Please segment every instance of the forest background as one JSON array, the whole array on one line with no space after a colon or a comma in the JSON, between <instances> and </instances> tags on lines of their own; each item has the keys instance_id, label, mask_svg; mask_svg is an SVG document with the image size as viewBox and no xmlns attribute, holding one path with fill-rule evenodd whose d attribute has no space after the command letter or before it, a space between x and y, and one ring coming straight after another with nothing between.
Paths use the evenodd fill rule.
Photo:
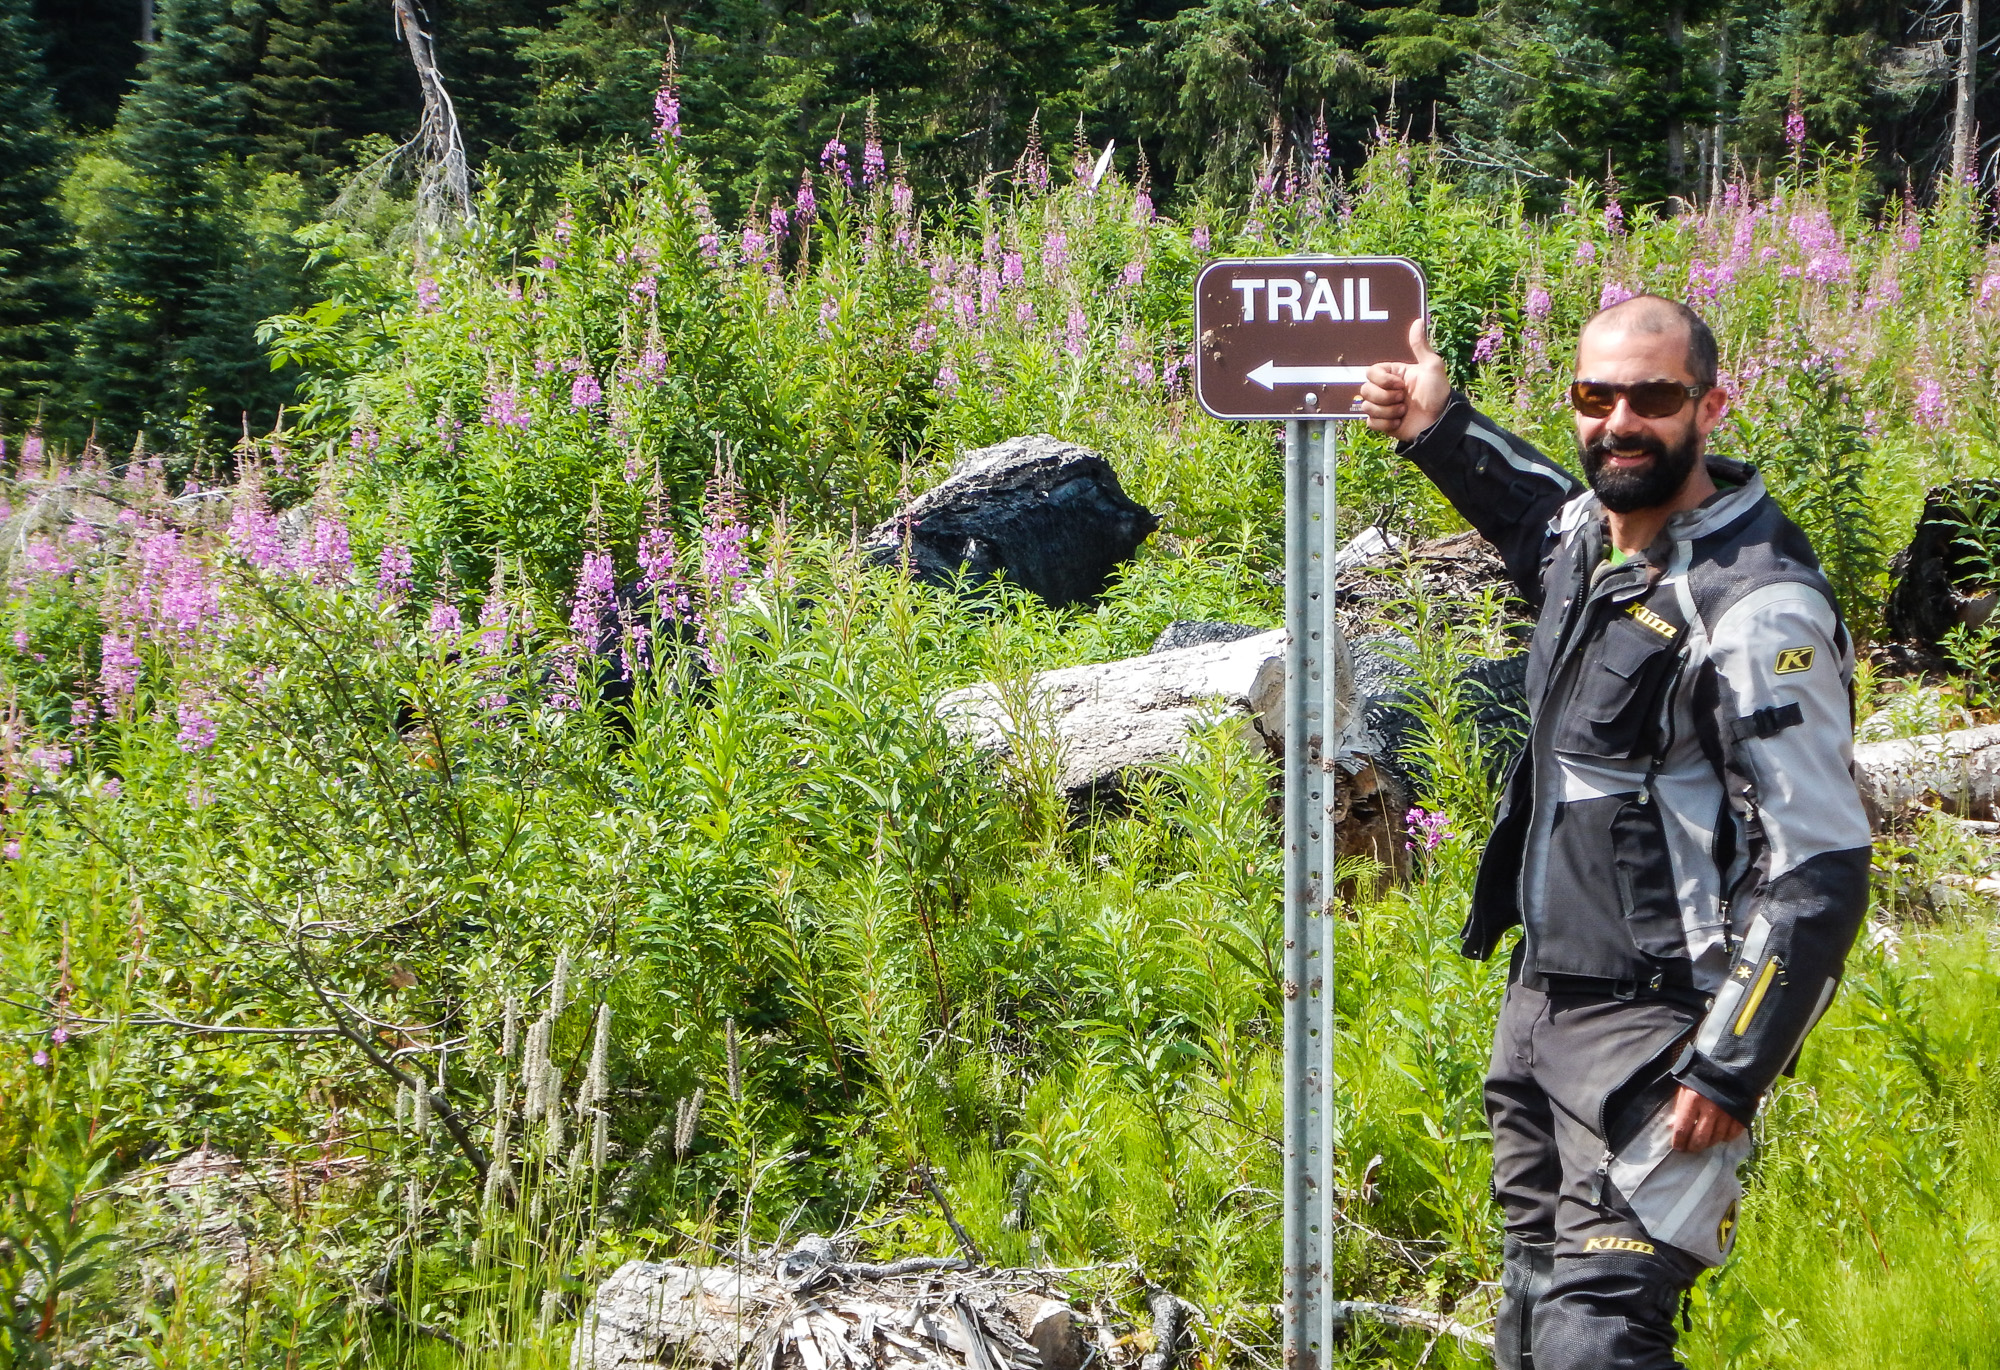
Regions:
<instances>
[{"instance_id":1,"label":"forest background","mask_svg":"<svg viewBox=\"0 0 2000 1370\"><path fill-rule=\"evenodd\" d=\"M1281 611L1281 465L1271 427L1210 422L1188 398L1189 282L1205 258L1303 250L1410 255L1430 273L1435 340L1484 410L1567 461L1566 350L1590 311L1642 287L1690 298L1716 324L1733 404L1723 446L1753 459L1818 548L1856 636L1877 647L1890 562L1935 483L1999 468L2000 289L1982 59L1954 103L1959 6L1580 6L870 7L437 5L428 19L475 171L471 199L419 236L414 167L384 156L415 128L416 85L381 4L168 0L154 9L0 2L0 411L5 713L0 728L0 1365L562 1365L594 1284L627 1257L719 1258L832 1231L863 1252L957 1252L1051 1268L1145 1344L1144 1292L1163 1284L1202 1310L1187 1354L1201 1367L1276 1365L1279 873L1266 762L1225 725L1086 822L1068 809L1025 682L1032 671L1141 653L1173 618L1274 625ZM1695 1293L1684 1349L1698 1367L1977 1365L2000 1340L2000 875L1990 830L1930 813L1878 844L1871 923L1828 1019L1765 1110L1737 1256ZM1393 561L1365 631L1414 673L1412 881L1385 889L1364 869L1337 908L1339 1290L1486 1320L1498 1257L1477 1088L1504 971L1453 951L1502 741L1462 707L1461 668L1515 648L1505 597L1442 598ZM1036 431L1099 449L1162 526L1095 604L1054 607L1003 583L939 592L858 556L855 537L968 448ZM1989 622L1923 677L1870 650L1857 686L1864 735L1902 737L1994 717L2000 626ZM1463 524L1379 439L1345 433L1340 522L1415 540ZM992 680L1022 721L1008 755L975 757L938 722L942 691ZM1453 1339L1359 1328L1336 1363L1477 1364Z\"/></svg>"}]
</instances>

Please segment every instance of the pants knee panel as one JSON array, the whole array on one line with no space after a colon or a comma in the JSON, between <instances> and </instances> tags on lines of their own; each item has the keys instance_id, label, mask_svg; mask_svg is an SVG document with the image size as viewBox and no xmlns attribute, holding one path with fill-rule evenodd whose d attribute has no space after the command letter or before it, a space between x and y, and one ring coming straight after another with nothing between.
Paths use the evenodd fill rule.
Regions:
<instances>
[{"instance_id":1,"label":"pants knee panel","mask_svg":"<svg viewBox=\"0 0 2000 1370\"><path fill-rule=\"evenodd\" d=\"M1656 1256L1620 1253L1613 1255L1558 1256L1547 1293L1536 1303L1532 1337L1535 1370L1680 1370L1674 1351L1676 1339L1673 1317L1680 1296L1690 1282L1675 1263Z\"/></svg>"}]
</instances>

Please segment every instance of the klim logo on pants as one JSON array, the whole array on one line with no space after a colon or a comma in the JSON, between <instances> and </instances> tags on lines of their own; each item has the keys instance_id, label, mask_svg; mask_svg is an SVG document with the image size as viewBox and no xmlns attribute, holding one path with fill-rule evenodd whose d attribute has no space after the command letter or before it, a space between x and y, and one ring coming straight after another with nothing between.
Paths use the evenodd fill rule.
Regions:
<instances>
[{"instance_id":1,"label":"klim logo on pants","mask_svg":"<svg viewBox=\"0 0 2000 1370\"><path fill-rule=\"evenodd\" d=\"M1584 1252L1589 1253L1604 1251L1619 1251L1650 1255L1655 1254L1655 1247L1649 1243L1628 1238L1604 1236L1594 1236L1585 1241Z\"/></svg>"}]
</instances>

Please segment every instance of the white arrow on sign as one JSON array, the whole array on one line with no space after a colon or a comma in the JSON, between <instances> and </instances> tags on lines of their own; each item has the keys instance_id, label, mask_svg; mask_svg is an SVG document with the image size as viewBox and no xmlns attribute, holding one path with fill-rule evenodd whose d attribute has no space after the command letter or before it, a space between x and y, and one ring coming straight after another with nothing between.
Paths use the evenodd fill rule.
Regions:
<instances>
[{"instance_id":1,"label":"white arrow on sign","mask_svg":"<svg viewBox=\"0 0 2000 1370\"><path fill-rule=\"evenodd\" d=\"M1326 384L1359 383L1365 380L1368 368L1352 366L1282 366L1268 360L1250 373L1248 378L1269 389L1282 384Z\"/></svg>"}]
</instances>

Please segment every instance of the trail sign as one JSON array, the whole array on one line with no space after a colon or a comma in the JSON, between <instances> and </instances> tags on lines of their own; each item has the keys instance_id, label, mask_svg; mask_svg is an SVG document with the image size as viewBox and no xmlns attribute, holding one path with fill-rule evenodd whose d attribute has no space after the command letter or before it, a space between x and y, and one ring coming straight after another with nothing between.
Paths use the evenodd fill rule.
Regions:
<instances>
[{"instance_id":1,"label":"trail sign","mask_svg":"<svg viewBox=\"0 0 2000 1370\"><path fill-rule=\"evenodd\" d=\"M1409 342L1410 325L1425 315L1425 277L1416 263L1398 257L1297 257L1219 260L1206 265L1196 279L1194 307L1196 395L1203 409L1214 417L1232 420L1358 418L1358 391L1369 366L1382 361L1415 361Z\"/></svg>"},{"instance_id":2,"label":"trail sign","mask_svg":"<svg viewBox=\"0 0 2000 1370\"><path fill-rule=\"evenodd\" d=\"M1336 1168L1334 967L1331 902L1337 854L1334 826L1339 738L1339 626L1334 613L1336 418L1358 418L1358 393L1369 365L1412 360L1410 326L1426 314L1425 282L1421 270L1406 258L1295 257L1212 261L1197 276L1194 305L1196 395L1209 415L1232 420L1285 419L1285 589L1287 630L1285 737L1283 1023L1284 1046L1283 1229L1283 1341L1285 1370L1323 1370L1346 1307L1334 1297Z\"/></svg>"}]
</instances>

